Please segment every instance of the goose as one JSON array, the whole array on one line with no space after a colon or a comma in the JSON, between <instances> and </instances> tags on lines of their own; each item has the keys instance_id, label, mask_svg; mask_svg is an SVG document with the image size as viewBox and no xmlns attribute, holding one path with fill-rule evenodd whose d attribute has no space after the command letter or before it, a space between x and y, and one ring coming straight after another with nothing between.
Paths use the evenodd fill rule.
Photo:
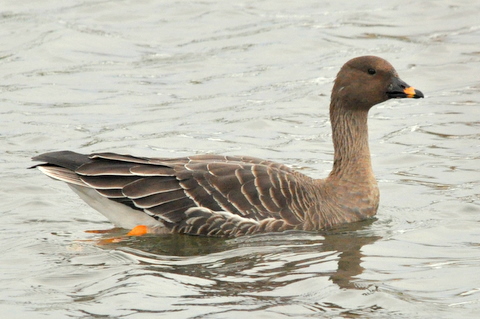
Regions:
<instances>
[{"instance_id":1,"label":"goose","mask_svg":"<svg viewBox=\"0 0 480 319\"><path fill-rule=\"evenodd\" d=\"M163 234L176 233L205 236L234 237L259 233L293 230L317 231L367 219L375 215L379 205L379 189L372 169L368 138L367 118L370 107L390 99L407 98L424 98L423 93L402 81L391 64L382 58L373 56L363 56L351 59L343 65L336 77L331 94L330 117L334 150L333 168L325 179L313 179L285 165L264 159L246 156L200 155L175 158L149 158L105 152L86 155L68 151L61 151L45 153L31 158L42 163L33 166L51 178L67 183L75 193L92 207L100 212L117 227L132 229L131 233L141 235L146 233Z\"/></svg>"}]
</instances>

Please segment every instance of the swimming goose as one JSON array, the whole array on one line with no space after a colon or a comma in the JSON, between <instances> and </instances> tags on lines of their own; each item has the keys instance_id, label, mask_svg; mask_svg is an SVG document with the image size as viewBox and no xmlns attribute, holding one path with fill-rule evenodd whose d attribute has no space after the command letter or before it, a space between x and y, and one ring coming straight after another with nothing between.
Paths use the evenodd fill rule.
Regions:
<instances>
[{"instance_id":1,"label":"swimming goose","mask_svg":"<svg viewBox=\"0 0 480 319\"><path fill-rule=\"evenodd\" d=\"M99 153L84 155L68 151L52 152L35 156L32 160L44 162L34 166L51 178L66 182L82 199L105 216L118 227L137 229L139 233L179 233L210 236L233 237L264 232L275 232L287 230L319 230L366 219L376 215L379 202L379 191L372 169L368 142L367 117L370 107L392 98L422 98L423 94L401 80L390 63L379 57L364 56L352 59L343 66L336 77L331 95L330 116L334 149L334 160L332 172L324 179L313 179L286 166L272 161L245 156L199 155L177 158L149 158L111 153Z\"/></svg>"}]
</instances>

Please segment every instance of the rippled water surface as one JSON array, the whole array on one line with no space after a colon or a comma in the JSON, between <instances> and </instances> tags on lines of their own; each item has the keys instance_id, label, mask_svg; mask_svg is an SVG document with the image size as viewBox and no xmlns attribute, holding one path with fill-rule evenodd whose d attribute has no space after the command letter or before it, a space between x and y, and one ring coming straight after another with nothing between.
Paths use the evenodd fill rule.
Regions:
<instances>
[{"instance_id":1,"label":"rippled water surface","mask_svg":"<svg viewBox=\"0 0 480 319\"><path fill-rule=\"evenodd\" d=\"M338 1L218 1L6 1L0 5L0 152L1 191L0 220L0 317L5 318L155 318L313 318L477 318L480 311L480 131L480 26L478 1L358 1L348 4ZM50 180L35 170L27 170L31 156L47 151L68 149L81 152L112 151L147 156L178 156L209 153L253 155L287 163L313 177L326 176L332 164L332 146L328 111L329 95L336 72L349 58L368 54L381 56L393 63L403 80L426 93L426 99L389 101L370 111L370 149L382 196L377 219L326 232L261 235L231 240L178 236L130 238L117 243L99 244L100 240L126 233L92 234L85 230L111 228L111 224L81 201L63 184Z\"/></svg>"}]
</instances>

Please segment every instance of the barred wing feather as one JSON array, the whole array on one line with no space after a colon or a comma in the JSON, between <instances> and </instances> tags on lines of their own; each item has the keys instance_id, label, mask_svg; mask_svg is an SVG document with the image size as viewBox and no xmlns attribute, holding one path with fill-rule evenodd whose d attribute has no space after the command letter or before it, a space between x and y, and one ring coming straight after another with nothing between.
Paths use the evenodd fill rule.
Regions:
<instances>
[{"instance_id":1,"label":"barred wing feather","mask_svg":"<svg viewBox=\"0 0 480 319\"><path fill-rule=\"evenodd\" d=\"M224 211L241 217L258 221L268 218L282 219L292 226L299 224L304 218L304 213L309 208L306 204L312 200L302 201L308 197L301 186L312 180L284 165L251 157L239 157L204 155L173 159L155 158L151 159L108 153L90 155L91 161L79 167L76 172L84 183L95 189L102 195L123 203L131 202L130 206L143 210L165 222L175 224L186 218L185 212L190 208L203 207L213 211Z\"/></svg>"}]
</instances>

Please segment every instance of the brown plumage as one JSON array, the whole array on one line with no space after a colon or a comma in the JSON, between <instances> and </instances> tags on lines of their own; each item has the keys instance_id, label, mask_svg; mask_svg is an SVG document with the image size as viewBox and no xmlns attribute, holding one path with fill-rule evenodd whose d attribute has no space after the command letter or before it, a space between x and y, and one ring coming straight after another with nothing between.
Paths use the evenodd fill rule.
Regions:
<instances>
[{"instance_id":1,"label":"brown plumage","mask_svg":"<svg viewBox=\"0 0 480 319\"><path fill-rule=\"evenodd\" d=\"M67 182L77 194L118 226L128 228L144 224L156 233L167 233L172 232L199 235L233 237L262 232L273 232L291 229L306 230L318 230L345 223L359 221L375 215L379 201L379 192L371 165L368 143L367 118L368 110L374 105L392 98L420 98L424 95L401 81L393 67L386 61L378 57L366 56L350 60L341 69L337 76L332 92L330 110L335 155L333 169L326 179L315 180L281 164L257 158L241 156L200 155L180 158L146 158L110 153L93 154L88 156L66 151L47 153L32 158L45 163L34 166L50 177Z\"/></svg>"}]
</instances>

